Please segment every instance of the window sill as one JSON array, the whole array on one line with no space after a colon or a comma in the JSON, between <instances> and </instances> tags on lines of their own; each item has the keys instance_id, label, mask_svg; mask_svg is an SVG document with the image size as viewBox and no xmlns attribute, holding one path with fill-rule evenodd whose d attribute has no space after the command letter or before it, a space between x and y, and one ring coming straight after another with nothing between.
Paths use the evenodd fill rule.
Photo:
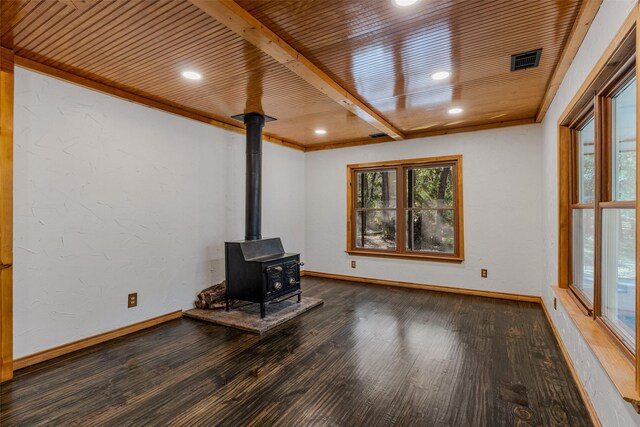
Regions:
<instances>
[{"instance_id":1,"label":"window sill","mask_svg":"<svg viewBox=\"0 0 640 427\"><path fill-rule=\"evenodd\" d=\"M436 262L459 263L463 262L465 258L450 256L428 255L404 253L396 253L360 250L347 250L346 252L351 255L360 256L385 257L390 258L410 259L417 260Z\"/></svg>"},{"instance_id":2,"label":"window sill","mask_svg":"<svg viewBox=\"0 0 640 427\"><path fill-rule=\"evenodd\" d=\"M557 298L567 312L580 333L623 398L634 406L635 410L640 414L640 395L635 388L635 368L623 352L610 339L594 319L585 315L570 294L569 290L554 286L552 288Z\"/></svg>"}]
</instances>

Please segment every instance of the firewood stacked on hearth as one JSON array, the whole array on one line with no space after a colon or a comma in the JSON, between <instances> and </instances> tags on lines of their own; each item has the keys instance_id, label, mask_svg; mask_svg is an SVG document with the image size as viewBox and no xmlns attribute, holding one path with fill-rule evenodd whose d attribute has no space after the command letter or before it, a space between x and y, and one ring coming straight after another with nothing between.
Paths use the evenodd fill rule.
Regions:
<instances>
[{"instance_id":1,"label":"firewood stacked on hearth","mask_svg":"<svg viewBox=\"0 0 640 427\"><path fill-rule=\"evenodd\" d=\"M225 307L226 280L207 288L203 290L197 295L198 299L194 303L196 308L201 309L216 309ZM234 304L238 300L232 300L229 304Z\"/></svg>"}]
</instances>

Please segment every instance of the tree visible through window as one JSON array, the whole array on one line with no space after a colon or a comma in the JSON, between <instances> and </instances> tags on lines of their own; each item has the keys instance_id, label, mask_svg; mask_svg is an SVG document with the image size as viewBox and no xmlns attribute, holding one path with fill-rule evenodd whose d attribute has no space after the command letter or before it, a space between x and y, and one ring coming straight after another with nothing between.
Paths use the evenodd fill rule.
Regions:
<instances>
[{"instance_id":1,"label":"tree visible through window","mask_svg":"<svg viewBox=\"0 0 640 427\"><path fill-rule=\"evenodd\" d=\"M462 228L461 201L462 197L461 174L461 156L415 160L348 166L350 180L349 193L349 231L348 251L363 254L434 258L462 260Z\"/></svg>"},{"instance_id":2,"label":"tree visible through window","mask_svg":"<svg viewBox=\"0 0 640 427\"><path fill-rule=\"evenodd\" d=\"M407 228L407 250L453 254L455 239L454 210L453 165L445 166L408 168L406 172Z\"/></svg>"},{"instance_id":3,"label":"tree visible through window","mask_svg":"<svg viewBox=\"0 0 640 427\"><path fill-rule=\"evenodd\" d=\"M396 217L395 213L396 207L396 170L381 170L379 171L362 172L357 174L357 200L356 227L356 246L363 248L392 249L396 248Z\"/></svg>"}]
</instances>

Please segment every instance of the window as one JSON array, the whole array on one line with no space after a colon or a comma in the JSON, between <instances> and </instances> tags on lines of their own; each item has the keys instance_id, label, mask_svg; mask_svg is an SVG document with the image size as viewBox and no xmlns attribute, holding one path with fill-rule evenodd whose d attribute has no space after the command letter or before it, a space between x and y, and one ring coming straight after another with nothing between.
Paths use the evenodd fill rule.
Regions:
<instances>
[{"instance_id":1,"label":"window","mask_svg":"<svg viewBox=\"0 0 640 427\"><path fill-rule=\"evenodd\" d=\"M636 271L635 242L636 212L635 207L636 191L636 81L635 74L621 80L619 87L614 88L606 110L611 122L611 130L605 139L605 148L610 158L610 172L606 174L606 179L610 182L609 187L605 189L605 201L602 205L602 253L601 257L602 271L602 300L601 315L603 320L631 351L635 351L636 299Z\"/></svg>"},{"instance_id":2,"label":"window","mask_svg":"<svg viewBox=\"0 0 640 427\"><path fill-rule=\"evenodd\" d=\"M348 235L347 252L362 255L408 257L459 262L463 260L462 195L462 156L451 156L428 159L418 159L348 166Z\"/></svg>"},{"instance_id":3,"label":"window","mask_svg":"<svg viewBox=\"0 0 640 427\"><path fill-rule=\"evenodd\" d=\"M595 121L593 111L589 110L582 121L574 132L574 143L573 150L575 154L575 199L572 205L573 262L572 266L573 280L571 285L577 296L581 297L586 308L591 311L594 299L594 280L595 224L594 207L595 179Z\"/></svg>"},{"instance_id":4,"label":"window","mask_svg":"<svg viewBox=\"0 0 640 427\"><path fill-rule=\"evenodd\" d=\"M571 200L569 217L571 222L571 274L569 288L588 315L593 316L618 345L633 359L636 353L636 165L636 85L634 60L630 60L596 90L596 96L589 100L573 122L569 123L571 146Z\"/></svg>"}]
</instances>

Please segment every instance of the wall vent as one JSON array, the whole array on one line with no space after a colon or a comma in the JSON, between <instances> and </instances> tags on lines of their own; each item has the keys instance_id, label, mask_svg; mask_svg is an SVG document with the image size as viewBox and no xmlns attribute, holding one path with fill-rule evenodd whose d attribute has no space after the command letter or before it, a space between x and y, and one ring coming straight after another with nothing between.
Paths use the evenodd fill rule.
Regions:
<instances>
[{"instance_id":1,"label":"wall vent","mask_svg":"<svg viewBox=\"0 0 640 427\"><path fill-rule=\"evenodd\" d=\"M382 133L378 133L370 134L369 137L372 138L378 138L385 137L389 136L385 133L384 133L380 132Z\"/></svg>"},{"instance_id":2,"label":"wall vent","mask_svg":"<svg viewBox=\"0 0 640 427\"><path fill-rule=\"evenodd\" d=\"M542 49L537 49L537 50L511 55L511 72L539 66Z\"/></svg>"}]
</instances>

